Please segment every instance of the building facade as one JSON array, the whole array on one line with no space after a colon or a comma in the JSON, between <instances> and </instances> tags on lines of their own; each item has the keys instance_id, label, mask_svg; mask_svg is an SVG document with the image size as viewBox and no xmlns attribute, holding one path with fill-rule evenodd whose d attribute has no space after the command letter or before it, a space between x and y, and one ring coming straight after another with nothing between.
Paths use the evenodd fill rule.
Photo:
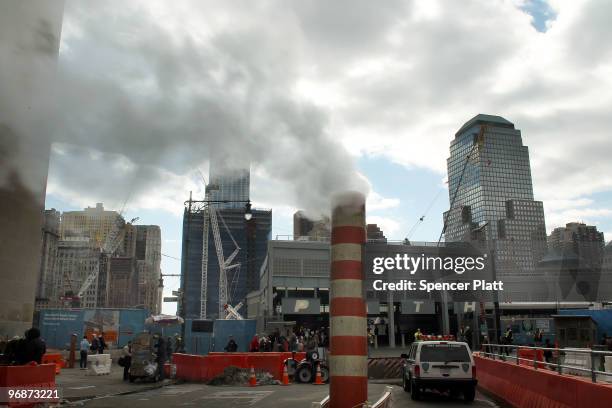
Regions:
<instances>
[{"instance_id":1,"label":"building facade","mask_svg":"<svg viewBox=\"0 0 612 408\"><path fill-rule=\"evenodd\" d=\"M236 169L227 167L223 161L211 161L209 169L209 174L210 182L207 188L207 200L220 201L242 201L242 203L238 202L219 203L213 204L218 208L244 208L244 202L250 200L250 170L247 168Z\"/></svg>"},{"instance_id":2,"label":"building facade","mask_svg":"<svg viewBox=\"0 0 612 408\"><path fill-rule=\"evenodd\" d=\"M583 223L574 222L567 223L565 227L559 227L554 229L548 238L549 249L554 252L559 252L565 254L576 254L581 260L581 262L593 267L600 267L602 264L605 244L604 233L598 231L596 226L590 226Z\"/></svg>"},{"instance_id":3,"label":"building facade","mask_svg":"<svg viewBox=\"0 0 612 408\"><path fill-rule=\"evenodd\" d=\"M310 219L304 212L300 210L293 214L293 240L318 240L325 241L330 239L331 235L331 220L328 216L324 216L318 219Z\"/></svg>"},{"instance_id":4,"label":"building facade","mask_svg":"<svg viewBox=\"0 0 612 408\"><path fill-rule=\"evenodd\" d=\"M56 270L57 290L60 303L65 307L72 307L74 299L86 278L100 265L101 251L95 244L90 241L89 237L68 237L59 241L58 246ZM93 282L85 292L80 301L81 307L95 308L100 307L98 293L100 276L104 276L104 280L108 275L107 269L101 274L98 275L99 279ZM103 270L106 263L102 264Z\"/></svg>"},{"instance_id":5,"label":"building facade","mask_svg":"<svg viewBox=\"0 0 612 408\"><path fill-rule=\"evenodd\" d=\"M162 290L161 281L161 231L158 225L137 225L135 256L137 269L136 274L138 278L137 301L136 305L142 305L152 313L157 314L161 313Z\"/></svg>"},{"instance_id":6,"label":"building facade","mask_svg":"<svg viewBox=\"0 0 612 408\"><path fill-rule=\"evenodd\" d=\"M534 200L528 147L523 145L521 133L512 123L502 117L479 114L467 122L460 128L450 146L450 156L447 160L450 208L444 215L444 237L446 242L465 241L471 242L495 254L497 277L516 282L518 286L513 289L511 283L505 295L514 292L519 295L524 292L520 286L526 276L532 276L538 262L544 257L547 247L543 202Z\"/></svg>"},{"instance_id":7,"label":"building facade","mask_svg":"<svg viewBox=\"0 0 612 408\"><path fill-rule=\"evenodd\" d=\"M60 217L60 213L54 209L44 211L44 218L42 230L42 244L41 259L38 282L36 293L36 311L43 309L56 306L59 296L58 291L56 267L57 267L57 256L59 239Z\"/></svg>"},{"instance_id":8,"label":"building facade","mask_svg":"<svg viewBox=\"0 0 612 408\"><path fill-rule=\"evenodd\" d=\"M383 243L387 242L387 240L385 236L383 231L381 229L377 224L367 224L366 227L366 235L368 242L383 242Z\"/></svg>"},{"instance_id":9,"label":"building facade","mask_svg":"<svg viewBox=\"0 0 612 408\"><path fill-rule=\"evenodd\" d=\"M419 327L426 333L442 333L442 302L438 291L436 296L402 290L397 292L376 290L374 281L397 282L403 279L424 279L446 281L481 279L490 279L491 274L489 266L481 273L474 273L457 276L452 272L442 271L440 267L427 270L413 276L404 271L387 271L384 275L373 273L373 259L379 257L394 257L398 254L418 258L422 257L461 258L467 256L480 257L483 252L468 243L444 243L439 246L435 243L419 243L408 245L398 242L369 241L364 245L363 260L364 288L367 307L368 322L378 336L379 344L400 344L404 334L404 340ZM330 255L330 243L321 241L293 240L271 240L268 244L268 254L260 273L260 289L248 294L248 317L257 320L257 332L269 330L270 322L293 322L297 325L314 330L329 327ZM448 308L453 309L453 305L491 300L485 296L476 299L471 292L461 292L447 293ZM453 319L450 333L454 333L457 327L457 320Z\"/></svg>"},{"instance_id":10,"label":"building facade","mask_svg":"<svg viewBox=\"0 0 612 408\"><path fill-rule=\"evenodd\" d=\"M183 222L183 236L181 282L181 300L179 304L179 315L189 319L215 319L224 314L219 298L219 288L220 270L208 205L201 202L189 201L185 210ZM246 221L244 215L244 207L219 209L216 210L221 247L226 260L238 249L227 271L227 281L228 303L234 306L240 302L246 303L246 294L259 288L258 274L266 256L267 244L271 234L272 210L252 209L252 220ZM245 313L246 307L239 311Z\"/></svg>"},{"instance_id":11,"label":"building facade","mask_svg":"<svg viewBox=\"0 0 612 408\"><path fill-rule=\"evenodd\" d=\"M70 211L62 213L61 228L61 234L62 238L71 237L89 237L91 242L99 247L103 246L108 235L117 225L118 219L125 222L122 216L117 212L104 209L103 203L97 203L95 207L88 207L81 211Z\"/></svg>"}]
</instances>

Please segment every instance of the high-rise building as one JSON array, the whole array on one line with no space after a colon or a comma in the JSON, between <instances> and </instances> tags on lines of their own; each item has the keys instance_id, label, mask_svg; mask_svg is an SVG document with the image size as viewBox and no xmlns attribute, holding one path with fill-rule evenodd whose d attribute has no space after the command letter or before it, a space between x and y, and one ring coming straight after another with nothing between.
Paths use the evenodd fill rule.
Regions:
<instances>
[{"instance_id":1,"label":"high-rise building","mask_svg":"<svg viewBox=\"0 0 612 408\"><path fill-rule=\"evenodd\" d=\"M98 280L95 280L87 289L80 300L80 306L86 308L105 307L99 301L101 294L106 292L101 288L98 292L100 280L106 280L108 276L107 263L101 263L102 256L100 248L90 241L89 237L68 237L58 242L58 247L56 268L57 292L64 306L71 306L73 298L76 296L85 280L96 268L100 268L103 272L98 275Z\"/></svg>"},{"instance_id":2,"label":"high-rise building","mask_svg":"<svg viewBox=\"0 0 612 408\"><path fill-rule=\"evenodd\" d=\"M184 212L181 280L182 300L179 304L179 315L189 319L197 319L201 318L215 319L219 317L222 309L219 298L219 288L220 270L212 227L211 228L208 205L201 202L190 201ZM217 209L217 222L223 255L226 261L236 248L240 248L230 265L240 265L227 270L228 303L234 306L240 302L246 303L246 294L259 288L259 271L266 257L267 245L271 232L272 210L253 209L251 221L246 221L244 215L244 207L239 208ZM246 306L240 312L246 314Z\"/></svg>"},{"instance_id":3,"label":"high-rise building","mask_svg":"<svg viewBox=\"0 0 612 408\"><path fill-rule=\"evenodd\" d=\"M135 253L136 265L136 274L138 281L137 288L137 306L142 305L152 313L157 314L161 313L161 303L162 299L160 286L161 272L161 231L158 225L137 225Z\"/></svg>"},{"instance_id":4,"label":"high-rise building","mask_svg":"<svg viewBox=\"0 0 612 408\"><path fill-rule=\"evenodd\" d=\"M136 262L134 258L130 257L118 257L110 258L109 284L108 293L108 303L107 307L118 308L130 308L139 306L144 308L144 305L138 305L138 278L136 270Z\"/></svg>"},{"instance_id":5,"label":"high-rise building","mask_svg":"<svg viewBox=\"0 0 612 408\"><path fill-rule=\"evenodd\" d=\"M308 235L314 226L314 221L308 218L303 211L299 210L294 213L293 218L293 237L295 241L300 238Z\"/></svg>"},{"instance_id":6,"label":"high-rise building","mask_svg":"<svg viewBox=\"0 0 612 408\"><path fill-rule=\"evenodd\" d=\"M567 255L572 254L576 255L582 263L591 267L599 267L602 263L605 244L604 237L604 233L598 231L596 226L590 226L583 223L574 222L567 223L565 227L559 227L554 229L548 238L549 250Z\"/></svg>"},{"instance_id":7,"label":"high-rise building","mask_svg":"<svg viewBox=\"0 0 612 408\"><path fill-rule=\"evenodd\" d=\"M250 170L243 168L237 169L226 166L223 161L218 160L214 160L210 162L209 173L210 182L207 188L207 199L217 201L235 201L233 202L212 204L219 208L244 208L245 204L244 202L249 200L250 194Z\"/></svg>"},{"instance_id":8,"label":"high-rise building","mask_svg":"<svg viewBox=\"0 0 612 408\"><path fill-rule=\"evenodd\" d=\"M386 243L387 241L386 237L385 237L384 233L377 224L367 224L366 227L367 242L377 242Z\"/></svg>"},{"instance_id":9,"label":"high-rise building","mask_svg":"<svg viewBox=\"0 0 612 408\"><path fill-rule=\"evenodd\" d=\"M499 116L479 114L468 121L458 130L450 146L450 156L447 160L450 206L450 210L444 213L445 241L470 241L485 249L495 251L497 278L531 275L546 251L546 235L543 202L534 200L528 147L523 144L520 130L516 129L513 123Z\"/></svg>"},{"instance_id":10,"label":"high-rise building","mask_svg":"<svg viewBox=\"0 0 612 408\"><path fill-rule=\"evenodd\" d=\"M44 218L42 232L42 245L40 269L39 270L38 285L36 291L36 310L57 306L57 301L59 298L57 281L56 266L59 239L60 217L60 212L54 209L44 211Z\"/></svg>"},{"instance_id":11,"label":"high-rise building","mask_svg":"<svg viewBox=\"0 0 612 408\"><path fill-rule=\"evenodd\" d=\"M118 212L114 211L105 210L102 203L97 203L95 207L88 207L81 211L70 211L62 213L61 228L61 234L62 238L71 237L89 237L93 244L102 247L109 233L116 227L118 220L124 221L122 216Z\"/></svg>"},{"instance_id":12,"label":"high-rise building","mask_svg":"<svg viewBox=\"0 0 612 408\"><path fill-rule=\"evenodd\" d=\"M7 102L0 111L0 336L11 337L22 334L32 325L40 264L41 234L50 149L49 139L43 134L36 133L36 128L43 132L47 130L29 123L39 112L42 100L40 92L49 88L43 85L53 80L53 66L58 57L63 10L63 1L51 2L43 0L3 2L0 14L0 47L5 54L0 61L0 70L3 84L2 101ZM45 63L50 63L46 70Z\"/></svg>"},{"instance_id":13,"label":"high-rise building","mask_svg":"<svg viewBox=\"0 0 612 408\"><path fill-rule=\"evenodd\" d=\"M293 239L296 240L319 240L323 241L328 240L331 236L331 221L328 216L324 216L318 219L310 219L303 211L299 210L293 214L293 232L294 230Z\"/></svg>"}]
</instances>

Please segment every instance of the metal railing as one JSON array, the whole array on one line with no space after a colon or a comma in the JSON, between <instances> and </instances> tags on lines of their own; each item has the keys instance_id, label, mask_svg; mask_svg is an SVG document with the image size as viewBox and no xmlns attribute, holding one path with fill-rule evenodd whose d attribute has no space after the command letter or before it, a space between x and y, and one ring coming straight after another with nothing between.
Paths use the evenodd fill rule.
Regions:
<instances>
[{"instance_id":1,"label":"metal railing","mask_svg":"<svg viewBox=\"0 0 612 408\"><path fill-rule=\"evenodd\" d=\"M566 348L553 348L515 345L493 344L482 344L480 354L481 355L494 360L497 358L504 361L515 361L517 366L522 361L527 362L537 370L544 367L556 372L561 376L564 369L587 373L590 373L591 379L593 383L597 383L597 374L607 376L612 379L612 372L597 370L596 365L598 360L601 366L605 356L612 356L612 351L604 351L588 349ZM564 364L567 353L572 353L585 354L590 356L590 368L586 368L582 366L570 365ZM537 350L548 351L552 352L552 356L557 362L547 361L545 353L543 356L545 360L538 360L538 355ZM534 350L533 358L523 358L519 356L521 350ZM515 355L511 355L514 349Z\"/></svg>"}]
</instances>

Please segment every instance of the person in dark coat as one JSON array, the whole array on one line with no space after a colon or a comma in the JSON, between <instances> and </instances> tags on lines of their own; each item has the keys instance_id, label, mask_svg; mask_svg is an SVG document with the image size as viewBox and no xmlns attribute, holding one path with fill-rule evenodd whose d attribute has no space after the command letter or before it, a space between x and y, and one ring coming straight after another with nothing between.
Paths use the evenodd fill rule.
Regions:
<instances>
[{"instance_id":1,"label":"person in dark coat","mask_svg":"<svg viewBox=\"0 0 612 408\"><path fill-rule=\"evenodd\" d=\"M259 340L256 334L251 341L249 351L252 352L258 352L259 350Z\"/></svg>"},{"instance_id":2,"label":"person in dark coat","mask_svg":"<svg viewBox=\"0 0 612 408\"><path fill-rule=\"evenodd\" d=\"M236 352L238 348L238 346L233 337L234 336L229 336L229 339L225 349L226 352Z\"/></svg>"},{"instance_id":3,"label":"person in dark coat","mask_svg":"<svg viewBox=\"0 0 612 408\"><path fill-rule=\"evenodd\" d=\"M160 336L157 343L156 352L157 356L156 361L158 368L159 379L163 381L165 373L164 370L164 364L166 361L166 345L163 337Z\"/></svg>"},{"instance_id":4,"label":"person in dark coat","mask_svg":"<svg viewBox=\"0 0 612 408\"><path fill-rule=\"evenodd\" d=\"M167 337L166 344L166 358L168 362L171 362L172 352L172 339L171 337Z\"/></svg>"},{"instance_id":5,"label":"person in dark coat","mask_svg":"<svg viewBox=\"0 0 612 408\"><path fill-rule=\"evenodd\" d=\"M42 358L46 351L46 346L44 341L40 337L40 330L37 328L32 328L25 332L25 340L23 344L23 352L21 364L26 364L32 361L34 361L39 364L43 363L42 362Z\"/></svg>"},{"instance_id":6,"label":"person in dark coat","mask_svg":"<svg viewBox=\"0 0 612 408\"><path fill-rule=\"evenodd\" d=\"M103 354L104 351L107 347L107 345L104 338L104 333L100 333L102 334L99 337L99 345L98 352L99 354Z\"/></svg>"}]
</instances>

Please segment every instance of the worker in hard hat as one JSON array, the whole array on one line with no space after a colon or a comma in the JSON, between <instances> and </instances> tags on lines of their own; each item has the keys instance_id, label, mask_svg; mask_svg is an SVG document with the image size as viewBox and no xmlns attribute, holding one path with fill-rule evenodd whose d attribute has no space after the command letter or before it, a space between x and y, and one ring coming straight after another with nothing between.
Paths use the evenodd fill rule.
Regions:
<instances>
[{"instance_id":1,"label":"worker in hard hat","mask_svg":"<svg viewBox=\"0 0 612 408\"><path fill-rule=\"evenodd\" d=\"M417 330L414 334L414 341L421 341L422 337L422 331L421 333L420 328L417 328Z\"/></svg>"}]
</instances>

